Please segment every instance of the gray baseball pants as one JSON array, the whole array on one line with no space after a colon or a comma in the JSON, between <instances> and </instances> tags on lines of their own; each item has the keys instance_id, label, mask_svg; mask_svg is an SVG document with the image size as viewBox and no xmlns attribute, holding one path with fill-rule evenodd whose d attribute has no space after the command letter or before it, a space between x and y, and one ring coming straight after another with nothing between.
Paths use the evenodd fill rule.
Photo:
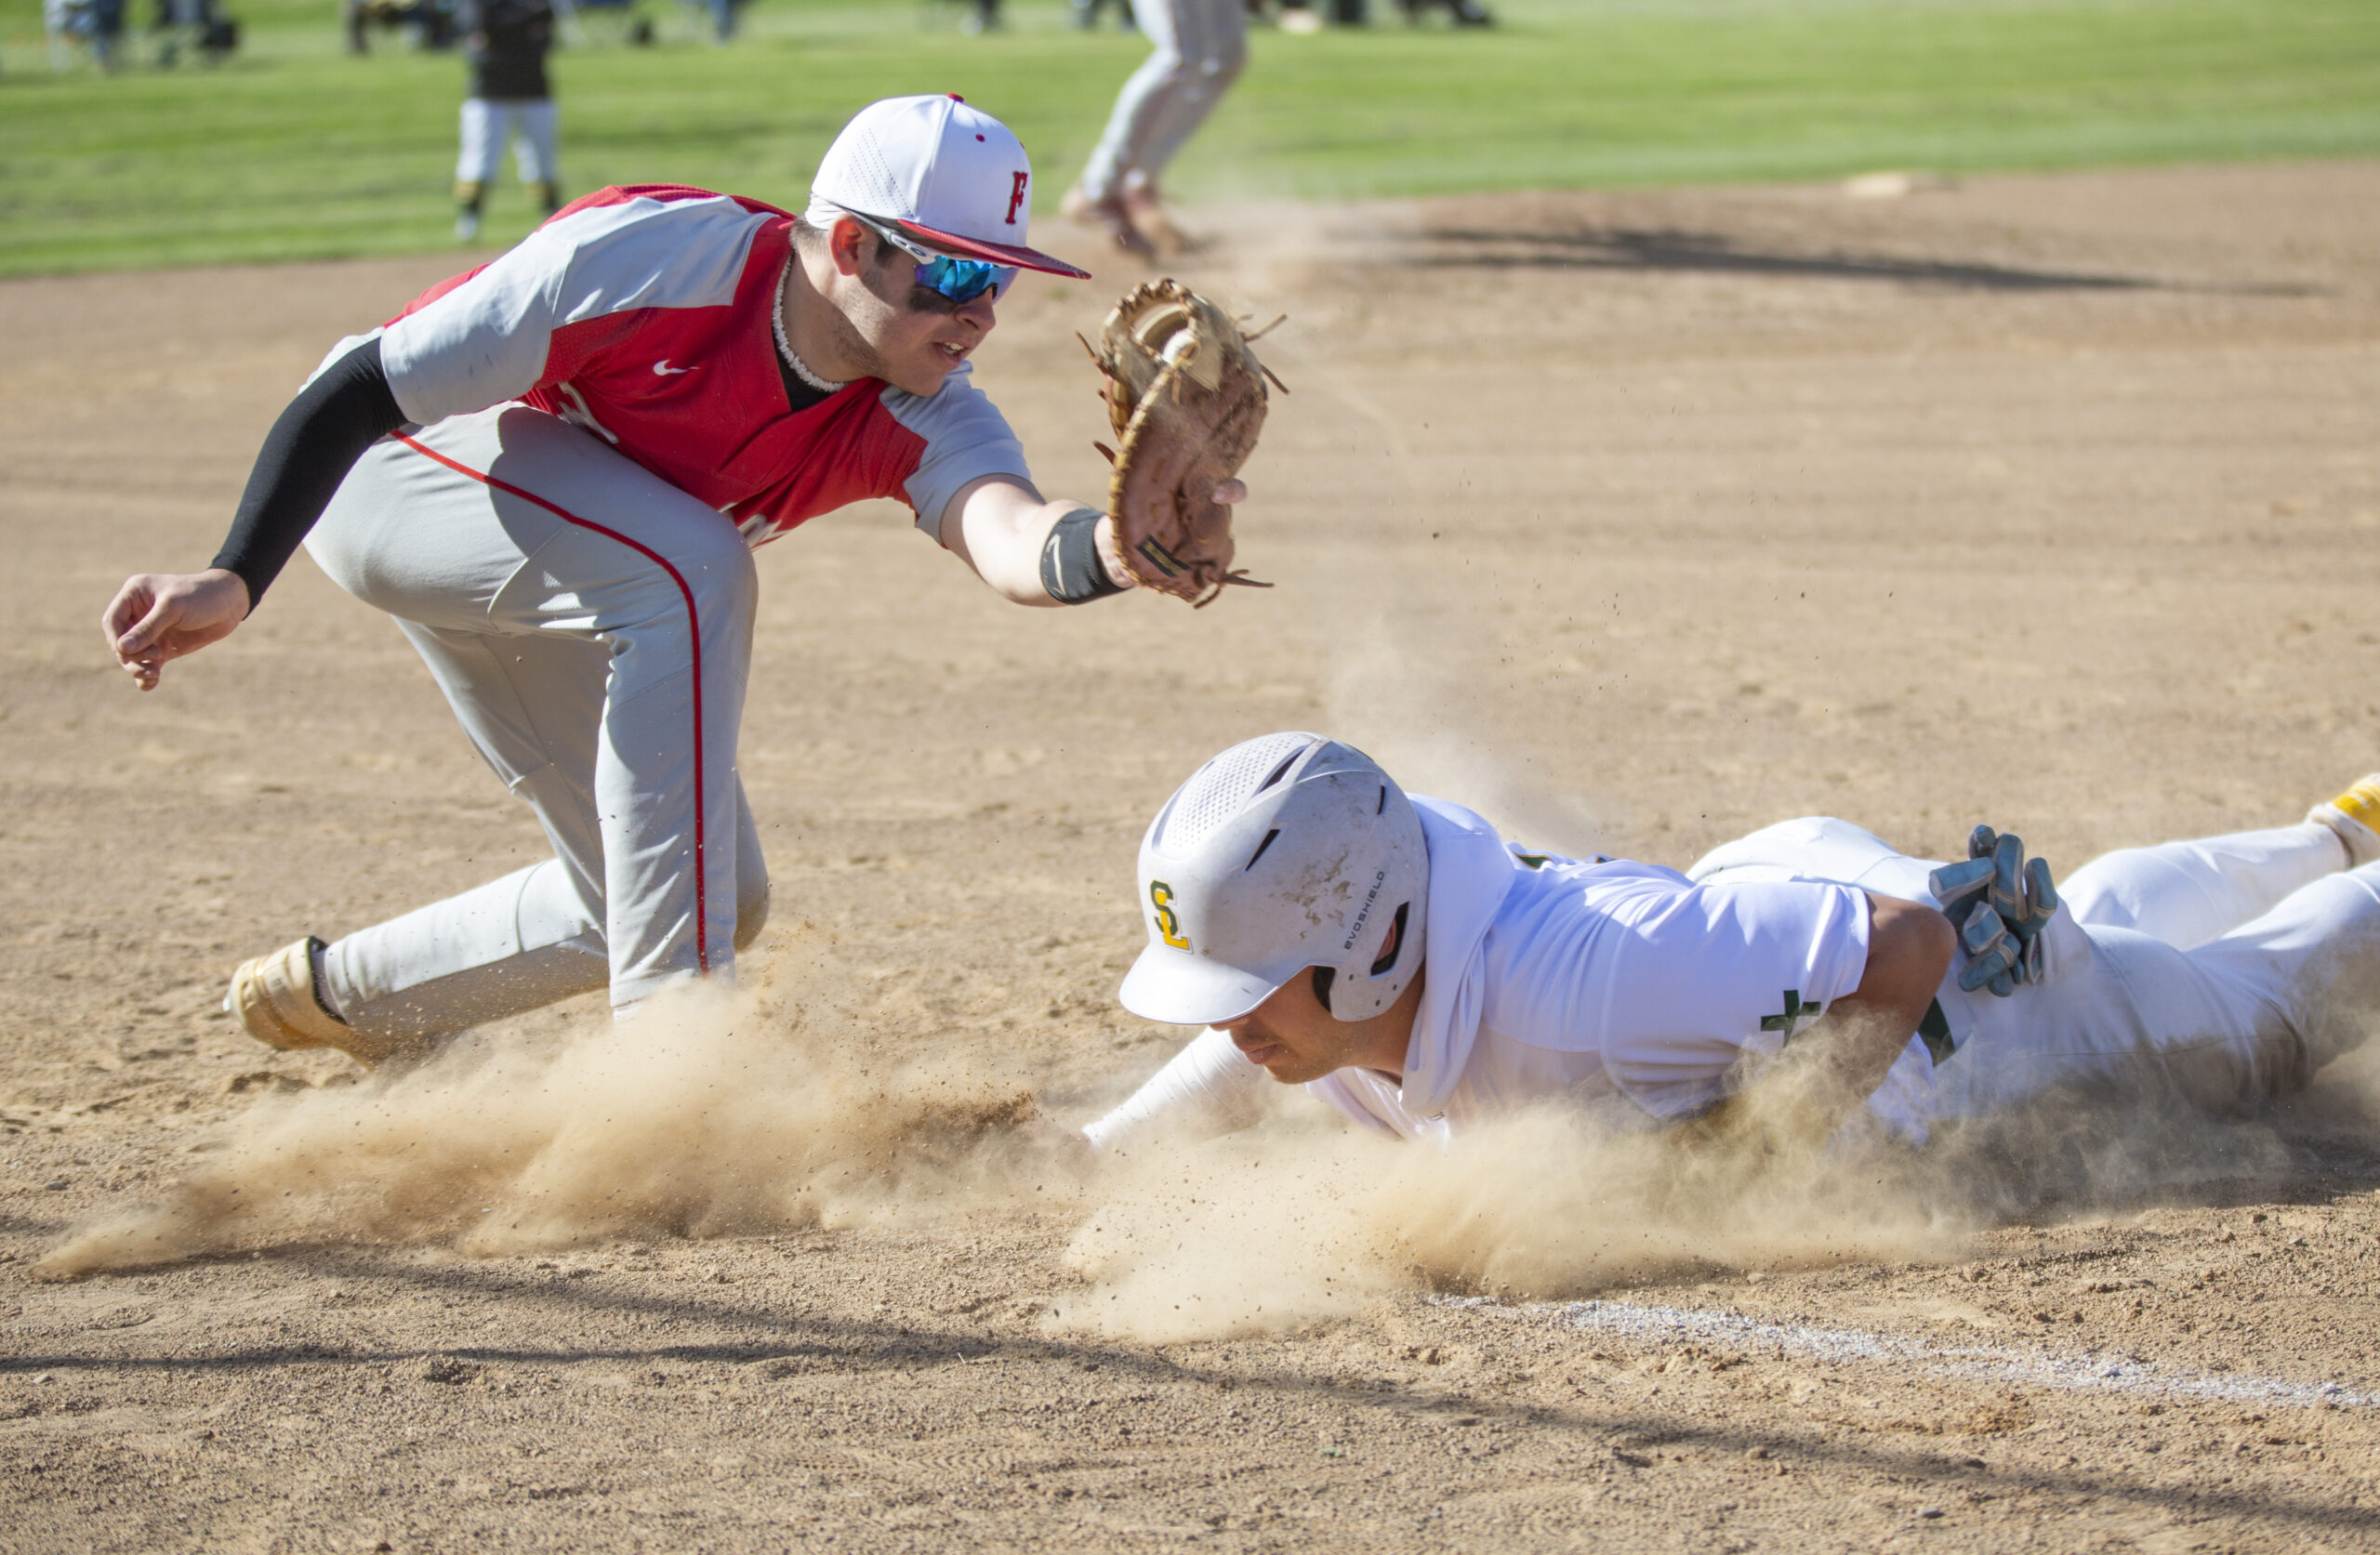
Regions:
<instances>
[{"instance_id":1,"label":"gray baseball pants","mask_svg":"<svg viewBox=\"0 0 2380 1555\"><path fill-rule=\"evenodd\" d=\"M412 1039L434 1036L606 986L619 1012L678 979L732 976L735 951L751 941L767 916L768 876L735 765L755 610L756 576L749 550L731 521L568 422L509 403L376 444L349 475L306 545L325 573L353 596L391 615L430 668L479 753L540 821L555 857L332 943L318 984L339 1015L361 1031Z\"/></svg>"},{"instance_id":2,"label":"gray baseball pants","mask_svg":"<svg viewBox=\"0 0 2380 1555\"><path fill-rule=\"evenodd\" d=\"M1243 0L1137 0L1133 10L1140 27L1155 46L1152 53L1122 87L1105 130L1080 179L1082 191L1095 200L1153 184L1243 69L1246 59L1246 17Z\"/></svg>"}]
</instances>

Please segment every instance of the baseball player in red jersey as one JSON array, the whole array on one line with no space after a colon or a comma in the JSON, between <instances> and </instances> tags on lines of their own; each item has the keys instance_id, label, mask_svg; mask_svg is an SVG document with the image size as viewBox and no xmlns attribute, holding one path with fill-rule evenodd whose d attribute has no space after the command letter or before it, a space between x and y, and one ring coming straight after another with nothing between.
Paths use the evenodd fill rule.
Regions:
<instances>
[{"instance_id":1,"label":"baseball player in red jersey","mask_svg":"<svg viewBox=\"0 0 2380 1555\"><path fill-rule=\"evenodd\" d=\"M882 100L857 114L826 152L801 217L745 199L681 187L608 188L572 204L502 258L434 287L382 328L339 344L270 433L223 549L206 572L132 576L103 617L110 646L144 691L165 665L231 632L300 542L341 587L397 618L485 759L537 815L553 859L328 944L311 937L238 969L228 1001L250 1034L277 1048L336 1046L371 1063L473 1024L606 985L619 1012L676 980L726 974L766 917L768 879L735 762L757 592L750 551L818 515L866 497L904 499L925 532L1020 604L1078 604L1131 586L1107 515L1086 504L1043 498L1002 415L972 382L968 358L995 324L995 302L1022 268L1078 278L1085 272L1026 245L1032 172L1008 128L952 96Z\"/></svg>"}]
</instances>

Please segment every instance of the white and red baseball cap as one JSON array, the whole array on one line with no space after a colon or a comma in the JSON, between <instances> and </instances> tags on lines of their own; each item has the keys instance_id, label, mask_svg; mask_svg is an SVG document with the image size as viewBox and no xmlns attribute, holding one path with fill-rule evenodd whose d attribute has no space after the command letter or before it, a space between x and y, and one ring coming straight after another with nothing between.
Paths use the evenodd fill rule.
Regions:
<instances>
[{"instance_id":1,"label":"white and red baseball cap","mask_svg":"<svg viewBox=\"0 0 2380 1555\"><path fill-rule=\"evenodd\" d=\"M829 206L896 228L925 246L955 256L1075 278L1088 278L1089 272L1026 245L1031 190L1031 165L1020 141L1003 124L952 94L886 99L855 114L828 149L813 179L809 220L821 226L834 217Z\"/></svg>"}]
</instances>

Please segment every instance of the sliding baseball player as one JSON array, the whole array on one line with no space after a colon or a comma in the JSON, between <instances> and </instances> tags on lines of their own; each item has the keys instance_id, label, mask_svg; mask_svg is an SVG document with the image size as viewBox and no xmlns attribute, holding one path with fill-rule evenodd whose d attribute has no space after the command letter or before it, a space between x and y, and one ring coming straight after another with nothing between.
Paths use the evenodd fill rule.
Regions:
<instances>
[{"instance_id":1,"label":"sliding baseball player","mask_svg":"<svg viewBox=\"0 0 2380 1555\"><path fill-rule=\"evenodd\" d=\"M2120 851L2093 862L2059 889L2016 840L1980 829L1965 863L1909 859L1848 822L1816 818L1783 823L1716 850L1685 873L1626 861L1527 853L1460 804L1406 794L1361 752L1318 735L1292 731L1245 742L1202 766L1155 817L1140 851L1138 891L1149 942L1120 989L1125 1007L1150 1020L1210 1028L1085 1135L1101 1150L1125 1151L1166 1135L1211 1136L1252 1120L1263 1075L1304 1088L1368 1129L1440 1140L1514 1106L1560 1098L1624 1128L1710 1121L1758 1100L1819 1143L1862 1110L1883 1128L1921 1140L1930 1121L2007 1108L2055 1087L2155 1092L2221 1109L2288 1093L2362 1038L2380 984L2380 773L2289 827Z\"/></svg>"},{"instance_id":2,"label":"sliding baseball player","mask_svg":"<svg viewBox=\"0 0 2380 1555\"><path fill-rule=\"evenodd\" d=\"M222 551L206 571L129 578L102 620L111 649L144 691L165 665L233 631L300 543L343 589L396 618L484 758L538 818L554 855L536 865L331 942L310 937L239 968L227 1002L253 1035L277 1048L336 1047L371 1063L480 1022L600 988L621 1013L681 979L726 976L768 914L769 880L735 765L758 586L751 551L821 514L867 497L906 501L920 529L1019 604L1078 605L1142 584L1183 593L1219 586L1230 560L1227 505L1245 494L1225 462L1187 502L1158 491L1142 506L1197 521L1197 547L1036 489L1017 438L971 378L970 358L996 324L996 302L1023 269L1078 278L1086 272L1026 245L1032 172L1023 146L999 121L951 96L889 99L859 112L825 154L804 214L678 186L607 189L575 202L500 259L432 288L385 326L341 342L271 431ZM1163 429L1136 428L1118 467ZM1236 450L1255 438L1241 414Z\"/></svg>"}]
</instances>

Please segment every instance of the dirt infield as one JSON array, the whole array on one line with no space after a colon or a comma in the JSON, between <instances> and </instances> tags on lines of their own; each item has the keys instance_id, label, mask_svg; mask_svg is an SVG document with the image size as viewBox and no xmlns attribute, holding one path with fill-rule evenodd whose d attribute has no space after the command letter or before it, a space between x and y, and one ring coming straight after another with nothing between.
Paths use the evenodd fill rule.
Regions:
<instances>
[{"instance_id":1,"label":"dirt infield","mask_svg":"<svg viewBox=\"0 0 2380 1555\"><path fill-rule=\"evenodd\" d=\"M1665 1221L1658 1185L1573 1170L1570 1200L1532 1198L1545 1158L1433 1166L1285 1128L1117 1185L1072 1185L1012 1139L1023 1095L1074 1122L1128 1090L1185 1035L1123 1018L1108 996L1140 939L1127 890L1141 824L1201 756L1266 728L1326 727L1546 844L1684 863L1712 843L1789 814L1836 812L1937 855L1989 817L2067 869L2105 848L2291 820L2380 757L2380 165L1986 179L1864 201L1830 189L1501 199L1252 214L1183 272L1286 324L1266 354L1291 389L1251 469L1242 560L1280 586L1197 613L1138 598L1057 615L1008 609L885 507L835 516L769 549L743 763L775 880L776 913L736 1007L684 1008L631 1041L581 1004L486 1034L416 1076L348 1085L341 1062L258 1049L217 1008L232 962L310 929L331 936L532 860L538 834L472 755L398 633L298 561L245 630L138 697L103 658L95 620L125 572L205 560L271 415L327 345L446 272L438 259L0 284L0 519L20 561L0 577L0 1548L14 1549L1780 1548L2350 1549L2380 1544L2380 1067L2355 1061L2280 1117L2123 1129L2072 1116L1830 1186L1809 1204ZM1022 287L980 366L1054 492L1104 488L1081 348L1119 269L1092 288ZM170 1261L60 1284L28 1272L91 1225Z\"/></svg>"}]
</instances>

